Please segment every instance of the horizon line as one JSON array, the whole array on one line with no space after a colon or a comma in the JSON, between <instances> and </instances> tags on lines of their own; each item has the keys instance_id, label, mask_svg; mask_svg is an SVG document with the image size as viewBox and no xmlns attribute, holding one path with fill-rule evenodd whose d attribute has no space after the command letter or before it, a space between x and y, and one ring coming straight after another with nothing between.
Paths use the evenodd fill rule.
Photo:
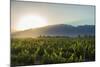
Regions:
<instances>
[{"instance_id":1,"label":"horizon line","mask_svg":"<svg viewBox=\"0 0 100 67\"><path fill-rule=\"evenodd\" d=\"M76 25L68 24L52 24L44 26L43 27L31 28L23 30L18 30L10 32L13 33L22 31L34 29L44 28L45 27L58 25L66 25L75 27L82 26L96 26L92 24L88 25L90 24L86 24Z\"/></svg>"}]
</instances>

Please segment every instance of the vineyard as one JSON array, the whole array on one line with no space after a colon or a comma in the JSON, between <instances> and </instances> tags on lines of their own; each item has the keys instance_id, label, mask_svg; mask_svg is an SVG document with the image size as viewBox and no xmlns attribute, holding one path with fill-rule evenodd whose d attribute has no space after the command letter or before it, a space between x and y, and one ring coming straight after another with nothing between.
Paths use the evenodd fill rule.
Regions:
<instances>
[{"instance_id":1,"label":"vineyard","mask_svg":"<svg viewBox=\"0 0 100 67\"><path fill-rule=\"evenodd\" d=\"M43 38L12 38L11 41L11 65L14 66L30 65L45 64L49 64L64 63L80 62L95 61L95 38L93 37L64 37L66 38L62 37L60 38L55 37L45 38L41 37Z\"/></svg>"}]
</instances>

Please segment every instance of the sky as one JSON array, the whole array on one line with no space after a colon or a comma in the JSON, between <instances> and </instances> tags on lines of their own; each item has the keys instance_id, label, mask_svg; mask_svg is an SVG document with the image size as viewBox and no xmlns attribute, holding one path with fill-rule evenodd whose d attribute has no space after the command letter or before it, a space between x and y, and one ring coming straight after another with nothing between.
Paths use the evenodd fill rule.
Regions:
<instances>
[{"instance_id":1,"label":"sky","mask_svg":"<svg viewBox=\"0 0 100 67\"><path fill-rule=\"evenodd\" d=\"M20 30L23 26L23 30L24 29L32 28L32 27L32 25L37 27L42 26L48 25L61 24L67 24L75 26L82 25L95 25L95 6L87 5L80 5L64 4L58 4L50 3L34 2L26 2L20 1L22 2L18 1L16 2L13 0L11 2L11 30L12 32L18 30ZM30 22L31 18L37 19L38 20L31 21ZM29 28L28 25L29 24L31 25ZM36 17L31 17L31 16L35 16ZM34 28L36 27L33 27L33 29ZM21 19L22 18L24 19ZM45 22L47 23L44 23ZM27 28L24 28L25 27Z\"/></svg>"}]
</instances>

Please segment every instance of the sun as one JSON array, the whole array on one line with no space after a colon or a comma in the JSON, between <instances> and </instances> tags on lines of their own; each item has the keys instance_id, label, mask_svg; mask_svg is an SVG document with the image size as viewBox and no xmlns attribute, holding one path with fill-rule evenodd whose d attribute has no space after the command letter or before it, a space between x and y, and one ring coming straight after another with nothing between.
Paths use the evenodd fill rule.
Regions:
<instances>
[{"instance_id":1,"label":"sun","mask_svg":"<svg viewBox=\"0 0 100 67\"><path fill-rule=\"evenodd\" d=\"M19 30L24 30L32 28L36 28L43 27L47 25L48 25L47 20L46 18L36 15L31 15L29 16L24 16L20 17L19 21L16 25L16 30L21 31Z\"/></svg>"}]
</instances>

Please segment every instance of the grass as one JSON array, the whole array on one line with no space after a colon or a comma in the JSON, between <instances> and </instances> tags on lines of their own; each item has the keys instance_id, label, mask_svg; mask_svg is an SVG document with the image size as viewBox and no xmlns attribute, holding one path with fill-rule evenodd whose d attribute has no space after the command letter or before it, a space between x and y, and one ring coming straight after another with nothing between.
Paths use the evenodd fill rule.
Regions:
<instances>
[{"instance_id":1,"label":"grass","mask_svg":"<svg viewBox=\"0 0 100 67\"><path fill-rule=\"evenodd\" d=\"M49 37L51 38L47 37L48 38L42 37L43 38L39 37L41 38L12 38L11 41L11 65L14 66L32 65L43 64L49 64L64 63L80 62L95 61L95 38L93 37L73 37L75 38L69 37L58 37L60 38L54 37Z\"/></svg>"}]
</instances>

